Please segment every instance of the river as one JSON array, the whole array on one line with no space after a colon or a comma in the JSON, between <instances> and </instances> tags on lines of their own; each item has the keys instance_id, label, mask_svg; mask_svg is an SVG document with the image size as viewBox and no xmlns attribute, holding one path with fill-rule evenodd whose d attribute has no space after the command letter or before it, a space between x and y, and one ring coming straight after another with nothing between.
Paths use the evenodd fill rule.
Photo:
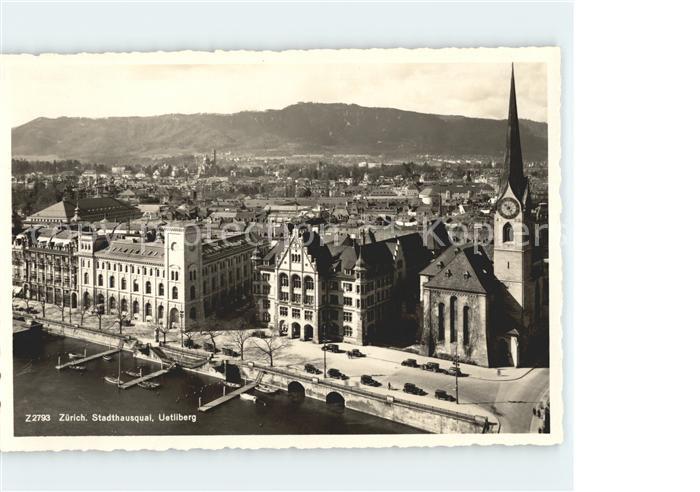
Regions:
<instances>
[{"instance_id":1,"label":"river","mask_svg":"<svg viewBox=\"0 0 700 492\"><path fill-rule=\"evenodd\" d=\"M14 423L16 436L164 435L349 434L396 434L419 433L423 431L351 410L333 408L320 401L308 398L296 399L282 391L273 395L257 393L258 403L236 398L206 413L196 411L200 396L205 403L222 395L223 385L220 380L189 372L170 373L158 379L162 386L155 391L138 387L122 390L104 381L104 376L117 375L117 355L110 361L99 359L85 363L87 370L83 372L67 369L55 370L59 354L67 362L67 352L82 352L86 348L88 355L103 351L106 347L74 339L43 334L37 339L16 339L14 344ZM131 354L123 353L121 357L122 370L135 370L137 366L143 367L144 374L160 368L157 364L133 358ZM151 420L114 423L115 419L138 417ZM61 421L62 415L84 420ZM93 415L107 420L93 420ZM161 420L163 416L172 420Z\"/></svg>"}]
</instances>

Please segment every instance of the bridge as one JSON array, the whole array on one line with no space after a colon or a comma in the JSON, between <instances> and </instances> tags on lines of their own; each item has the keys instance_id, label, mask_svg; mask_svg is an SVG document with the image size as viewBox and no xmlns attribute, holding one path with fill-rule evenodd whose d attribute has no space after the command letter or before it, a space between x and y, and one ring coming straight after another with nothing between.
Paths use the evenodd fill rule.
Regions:
<instances>
[{"instance_id":1,"label":"bridge","mask_svg":"<svg viewBox=\"0 0 700 492\"><path fill-rule=\"evenodd\" d=\"M268 376L265 384L305 397L310 397L327 403L387 419L434 433L493 433L499 431L499 423L481 415L474 415L416 402L391 395L369 391L360 387L327 380L308 374L276 367L258 366L253 363L234 362L241 372L248 373L258 369L258 379L263 372Z\"/></svg>"}]
</instances>

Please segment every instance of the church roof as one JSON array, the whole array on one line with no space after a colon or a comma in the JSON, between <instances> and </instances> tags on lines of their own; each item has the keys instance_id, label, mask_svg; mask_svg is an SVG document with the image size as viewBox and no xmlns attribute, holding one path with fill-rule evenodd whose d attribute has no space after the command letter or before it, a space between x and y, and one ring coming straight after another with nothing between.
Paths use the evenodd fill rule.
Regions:
<instances>
[{"instance_id":1,"label":"church roof","mask_svg":"<svg viewBox=\"0 0 700 492\"><path fill-rule=\"evenodd\" d=\"M491 261L483 247L468 244L463 246L454 246L447 249L433 262L421 271L421 275L426 275L431 277L424 285L429 288L446 289L482 294L486 294L492 291L496 283Z\"/></svg>"}]
</instances>

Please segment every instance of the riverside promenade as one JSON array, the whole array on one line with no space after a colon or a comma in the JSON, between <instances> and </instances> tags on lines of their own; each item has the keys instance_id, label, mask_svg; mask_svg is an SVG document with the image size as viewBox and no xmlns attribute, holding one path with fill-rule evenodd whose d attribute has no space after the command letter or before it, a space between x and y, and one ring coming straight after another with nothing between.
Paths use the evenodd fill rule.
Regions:
<instances>
[{"instance_id":1,"label":"riverside promenade","mask_svg":"<svg viewBox=\"0 0 700 492\"><path fill-rule=\"evenodd\" d=\"M374 346L358 347L349 344L339 343L341 350L360 349L367 357L351 359L344 353L325 353L326 369L335 368L347 375L348 379L342 382L344 386L374 395L384 400L388 397L397 398L408 403L457 413L498 423L502 432L530 432L533 407L539 403L542 394L548 388L549 370L545 368L510 368L496 369L460 364L461 371L469 375L458 380L451 376L403 366L401 362L408 358L416 359L419 365L428 362L436 362L445 370L452 364L448 361L417 355L398 350ZM309 376L304 370L304 364L311 363L323 372L324 354L320 345L294 339L274 356L274 367L304 377ZM210 365L220 364L224 361L237 364L253 362L259 368L269 367L269 359L258 349L259 341L251 337L246 343L242 358L225 356L218 352L211 357ZM137 323L123 328L123 334L132 337L141 343L155 345L152 328L144 324ZM103 315L101 333L95 316L84 316L84 325L91 330L110 336L118 334L118 324ZM219 348L233 343L233 331L219 331L215 336L215 342ZM459 403L435 399L433 395L436 389L442 389L453 395L459 395ZM407 394L400 390L408 381L428 392L425 396ZM211 336L205 332L187 334L199 346L211 341ZM181 333L171 329L167 335L167 346L179 347ZM369 375L382 384L375 388L360 384L361 375ZM46 318L60 319L60 308L46 305ZM41 312L40 304L32 301L30 304ZM192 351L201 357L202 351ZM339 381L328 381L333 385Z\"/></svg>"}]
</instances>

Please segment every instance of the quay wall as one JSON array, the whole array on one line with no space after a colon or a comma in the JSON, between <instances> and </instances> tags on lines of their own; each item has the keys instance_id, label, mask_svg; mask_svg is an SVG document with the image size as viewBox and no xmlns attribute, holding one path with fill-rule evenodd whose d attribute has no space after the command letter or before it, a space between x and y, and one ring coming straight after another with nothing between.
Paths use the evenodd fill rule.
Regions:
<instances>
[{"instance_id":1,"label":"quay wall","mask_svg":"<svg viewBox=\"0 0 700 492\"><path fill-rule=\"evenodd\" d=\"M472 416L417 403L388 395L379 395L346 383L325 381L313 376L265 366L258 366L253 363L228 362L226 373L230 376L236 372L248 379L254 379L261 370L266 373L262 383L288 392L291 383L296 383L303 387L305 397L327 402L331 392L341 396L346 408L393 421L433 433L474 433L497 432L498 425L480 416ZM110 347L116 347L121 340L125 340L125 350L133 350L134 357L158 363L160 359L155 355L149 355L135 349L138 341L129 336L114 334L49 320L40 320L45 331L56 335L83 340ZM211 363L207 363L199 368L183 368L188 371L219 379L226 379L227 375L215 370Z\"/></svg>"},{"instance_id":2,"label":"quay wall","mask_svg":"<svg viewBox=\"0 0 700 492\"><path fill-rule=\"evenodd\" d=\"M290 390L290 384L297 383L304 388L304 396L327 402L332 392L343 397L345 407L349 409L394 421L433 433L462 433L467 434L497 432L497 423L491 422L480 416L472 416L412 402L388 395L378 395L348 384L324 381L316 377L293 373L283 369L237 363L242 374L248 379L253 379L261 369L266 373L261 383L286 391Z\"/></svg>"},{"instance_id":3,"label":"quay wall","mask_svg":"<svg viewBox=\"0 0 700 492\"><path fill-rule=\"evenodd\" d=\"M145 354L136 348L137 342L132 336L114 334L54 321L41 319L42 330L52 334L81 340L109 347L117 347L120 341L124 340L124 350L128 350L132 352L135 358L142 360L147 360L151 362L160 363L161 361L157 356ZM207 363L200 367L194 368L189 368L183 367L184 370L219 379L224 379L225 375L215 370L211 364Z\"/></svg>"}]
</instances>

